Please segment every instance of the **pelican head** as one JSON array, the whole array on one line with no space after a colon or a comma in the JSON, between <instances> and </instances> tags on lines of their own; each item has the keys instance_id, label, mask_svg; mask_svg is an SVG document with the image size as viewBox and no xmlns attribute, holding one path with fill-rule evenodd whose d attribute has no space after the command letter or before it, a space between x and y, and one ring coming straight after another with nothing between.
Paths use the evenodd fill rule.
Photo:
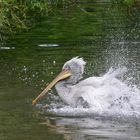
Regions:
<instances>
[{"instance_id":1,"label":"pelican head","mask_svg":"<svg viewBox=\"0 0 140 140\"><path fill-rule=\"evenodd\" d=\"M84 58L80 58L76 57L70 60L65 63L62 69L62 71L65 70L63 71L68 71L72 74L71 75L69 78L65 79L65 83L70 84L75 84L81 79L84 72L84 68L86 63L83 59Z\"/></svg>"},{"instance_id":2,"label":"pelican head","mask_svg":"<svg viewBox=\"0 0 140 140\"><path fill-rule=\"evenodd\" d=\"M63 66L62 70L58 76L42 91L32 103L34 105L45 96L48 91L55 85L59 82L61 81L65 81L65 85L66 84L74 85L75 84L81 79L84 72L84 68L86 63L83 59L84 58L73 57L75 58L73 58L65 63Z\"/></svg>"}]
</instances>

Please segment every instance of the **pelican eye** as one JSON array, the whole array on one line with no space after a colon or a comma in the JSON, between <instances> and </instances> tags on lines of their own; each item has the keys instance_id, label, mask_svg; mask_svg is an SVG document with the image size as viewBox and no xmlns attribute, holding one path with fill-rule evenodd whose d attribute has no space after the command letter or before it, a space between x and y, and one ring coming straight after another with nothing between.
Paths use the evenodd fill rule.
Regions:
<instances>
[{"instance_id":1,"label":"pelican eye","mask_svg":"<svg viewBox=\"0 0 140 140\"><path fill-rule=\"evenodd\" d=\"M70 71L71 71L71 70L70 66L67 66L63 69Z\"/></svg>"}]
</instances>

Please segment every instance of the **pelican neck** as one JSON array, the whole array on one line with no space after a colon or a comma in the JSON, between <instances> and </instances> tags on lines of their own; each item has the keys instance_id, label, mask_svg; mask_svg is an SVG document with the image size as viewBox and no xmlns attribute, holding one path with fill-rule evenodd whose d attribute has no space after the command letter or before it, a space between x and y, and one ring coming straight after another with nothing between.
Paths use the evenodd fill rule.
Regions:
<instances>
[{"instance_id":1,"label":"pelican neck","mask_svg":"<svg viewBox=\"0 0 140 140\"><path fill-rule=\"evenodd\" d=\"M59 81L55 86L56 89L60 97L63 101L64 102L67 104L71 104L72 102L72 93L71 95L72 91L71 85L72 86L71 84L68 84L64 81Z\"/></svg>"}]
</instances>

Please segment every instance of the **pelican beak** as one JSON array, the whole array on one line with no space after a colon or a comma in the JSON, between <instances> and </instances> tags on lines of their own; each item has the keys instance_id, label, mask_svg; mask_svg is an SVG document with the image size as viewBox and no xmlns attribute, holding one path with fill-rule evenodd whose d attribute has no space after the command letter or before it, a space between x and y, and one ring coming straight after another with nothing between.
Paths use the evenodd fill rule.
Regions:
<instances>
[{"instance_id":1,"label":"pelican beak","mask_svg":"<svg viewBox=\"0 0 140 140\"><path fill-rule=\"evenodd\" d=\"M62 70L58 76L50 83L49 84L36 98L32 101L32 105L34 105L46 95L47 93L58 81L63 80L71 76L71 73L67 70Z\"/></svg>"}]
</instances>

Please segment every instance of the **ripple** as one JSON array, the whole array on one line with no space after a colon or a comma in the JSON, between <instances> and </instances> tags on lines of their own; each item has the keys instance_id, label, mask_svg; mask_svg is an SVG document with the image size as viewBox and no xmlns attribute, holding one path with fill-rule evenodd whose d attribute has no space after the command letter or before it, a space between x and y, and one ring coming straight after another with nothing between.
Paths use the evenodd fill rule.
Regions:
<instances>
[{"instance_id":1,"label":"ripple","mask_svg":"<svg viewBox=\"0 0 140 140\"><path fill-rule=\"evenodd\" d=\"M55 47L60 45L58 44L40 44L37 46L42 47Z\"/></svg>"},{"instance_id":2,"label":"ripple","mask_svg":"<svg viewBox=\"0 0 140 140\"><path fill-rule=\"evenodd\" d=\"M15 47L0 47L0 50L6 50L15 49Z\"/></svg>"}]
</instances>

